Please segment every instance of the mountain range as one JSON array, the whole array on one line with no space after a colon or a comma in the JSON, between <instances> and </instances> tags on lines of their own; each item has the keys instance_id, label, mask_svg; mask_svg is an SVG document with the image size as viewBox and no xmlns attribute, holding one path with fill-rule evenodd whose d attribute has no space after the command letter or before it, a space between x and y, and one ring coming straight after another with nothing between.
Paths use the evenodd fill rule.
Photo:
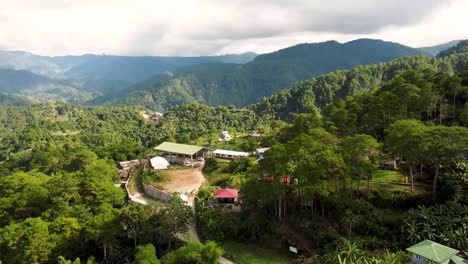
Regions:
<instances>
[{"instance_id":1,"label":"mountain range","mask_svg":"<svg viewBox=\"0 0 468 264\"><path fill-rule=\"evenodd\" d=\"M260 98L274 94L299 82L328 72L351 69L356 66L383 62L406 56L425 55L433 57L440 51L457 44L456 41L429 48L412 48L396 43L379 40L361 39L343 43L332 41L300 44L271 53L259 55L250 53L215 56L189 57L139 57L104 55L61 56L57 57L40 56L20 51L0 51L0 93L4 93L24 96L40 101L61 101L84 104L94 104L143 105L149 108L162 110L172 106L196 101L214 105L231 105L242 106L257 102Z\"/></svg>"}]
</instances>

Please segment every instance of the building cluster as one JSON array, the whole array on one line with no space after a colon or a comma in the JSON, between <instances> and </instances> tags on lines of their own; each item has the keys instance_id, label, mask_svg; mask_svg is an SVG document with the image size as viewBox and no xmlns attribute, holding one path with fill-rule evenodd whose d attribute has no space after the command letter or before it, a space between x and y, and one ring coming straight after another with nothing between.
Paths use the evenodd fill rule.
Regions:
<instances>
[{"instance_id":1,"label":"building cluster","mask_svg":"<svg viewBox=\"0 0 468 264\"><path fill-rule=\"evenodd\" d=\"M121 180L123 181L127 181L128 179L129 173L132 167L133 168L135 166L140 164L140 161L138 160L130 160L128 161L123 161L119 162L119 175Z\"/></svg>"}]
</instances>

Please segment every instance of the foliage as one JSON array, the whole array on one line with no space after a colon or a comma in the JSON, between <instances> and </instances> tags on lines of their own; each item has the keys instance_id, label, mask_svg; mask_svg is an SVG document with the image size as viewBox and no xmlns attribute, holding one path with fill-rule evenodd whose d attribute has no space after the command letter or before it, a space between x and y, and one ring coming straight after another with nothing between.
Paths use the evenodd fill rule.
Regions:
<instances>
[{"instance_id":1,"label":"foliage","mask_svg":"<svg viewBox=\"0 0 468 264\"><path fill-rule=\"evenodd\" d=\"M210 173L216 170L221 167L220 166L219 163L216 158L212 157L209 157L205 159L205 163L203 168L203 172L208 173Z\"/></svg>"},{"instance_id":2,"label":"foliage","mask_svg":"<svg viewBox=\"0 0 468 264\"><path fill-rule=\"evenodd\" d=\"M429 239L459 250L464 251L468 250L468 217L467 219L468 209L466 206L451 202L446 204L441 204L427 207L419 205L417 209L409 211L404 220L404 232L406 241L413 244L421 241L425 239Z\"/></svg>"},{"instance_id":3,"label":"foliage","mask_svg":"<svg viewBox=\"0 0 468 264\"><path fill-rule=\"evenodd\" d=\"M171 252L164 257L162 262L165 264L217 264L223 252L222 248L219 247L215 242L209 241L204 244L199 243L201 242L190 241L187 245L180 248L176 250Z\"/></svg>"},{"instance_id":4,"label":"foliage","mask_svg":"<svg viewBox=\"0 0 468 264\"><path fill-rule=\"evenodd\" d=\"M253 158L249 157L240 157L233 159L229 164L229 165L226 170L227 172L232 173L239 173L248 171L248 170L254 166L255 166L255 161Z\"/></svg>"},{"instance_id":5,"label":"foliage","mask_svg":"<svg viewBox=\"0 0 468 264\"><path fill-rule=\"evenodd\" d=\"M135 260L134 263L137 264L159 264L160 262L157 258L156 254L156 250L152 244L148 244L146 245L141 245L137 247L136 248Z\"/></svg>"}]
</instances>

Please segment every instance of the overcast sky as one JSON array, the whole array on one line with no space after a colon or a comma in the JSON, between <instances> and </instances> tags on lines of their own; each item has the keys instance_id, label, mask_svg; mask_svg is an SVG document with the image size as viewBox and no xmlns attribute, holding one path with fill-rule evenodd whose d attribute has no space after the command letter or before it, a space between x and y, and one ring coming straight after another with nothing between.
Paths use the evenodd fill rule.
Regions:
<instances>
[{"instance_id":1,"label":"overcast sky","mask_svg":"<svg viewBox=\"0 0 468 264\"><path fill-rule=\"evenodd\" d=\"M378 38L402 43L414 47L434 45L456 39L468 38L468 0L262 0L68 0L0 0L0 50L23 50L43 55L85 54L85 53L129 55L210 55L253 51L259 53L269 52L299 43L324 41L334 39L343 42L358 38Z\"/></svg>"}]
</instances>

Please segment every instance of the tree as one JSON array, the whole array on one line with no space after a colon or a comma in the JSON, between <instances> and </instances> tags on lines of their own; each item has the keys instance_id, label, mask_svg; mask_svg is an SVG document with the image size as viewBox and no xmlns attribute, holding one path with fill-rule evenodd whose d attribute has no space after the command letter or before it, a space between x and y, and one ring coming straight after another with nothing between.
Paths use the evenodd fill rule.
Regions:
<instances>
[{"instance_id":1,"label":"tree","mask_svg":"<svg viewBox=\"0 0 468 264\"><path fill-rule=\"evenodd\" d=\"M151 244L147 244L145 245L141 245L137 247L136 246L136 251L134 264L159 264L160 262L157 257L155 247Z\"/></svg>"},{"instance_id":2,"label":"tree","mask_svg":"<svg viewBox=\"0 0 468 264\"><path fill-rule=\"evenodd\" d=\"M343 139L341 143L341 147L345 163L350 167L352 174L357 178L358 182L358 192L362 175L367 175L368 186L367 191L369 195L370 190L371 170L373 169L380 154L380 145L372 136L368 135L360 134L356 134L358 135L349 136Z\"/></svg>"},{"instance_id":3,"label":"tree","mask_svg":"<svg viewBox=\"0 0 468 264\"><path fill-rule=\"evenodd\" d=\"M215 242L209 241L204 244L199 243L201 242L190 241L187 245L180 248L167 254L163 259L163 264L217 264L219 260L223 253L223 250Z\"/></svg>"},{"instance_id":4,"label":"tree","mask_svg":"<svg viewBox=\"0 0 468 264\"><path fill-rule=\"evenodd\" d=\"M28 174L23 172L17 172L5 177L0 178L0 223L5 224L15 219L20 220L30 217L37 217L44 211L47 205L48 195L48 190L44 185L48 182L48 177L41 173L32 173Z\"/></svg>"},{"instance_id":5,"label":"tree","mask_svg":"<svg viewBox=\"0 0 468 264\"><path fill-rule=\"evenodd\" d=\"M292 168L293 164L289 164L289 157L286 146L282 144L280 144L272 147L264 154L264 158L259 162L260 172L264 174L271 179L270 183L270 187L268 192L275 201L275 207L276 215L280 222L285 213L284 205L285 206L284 200L286 188L283 183L284 177L288 177L288 175Z\"/></svg>"},{"instance_id":6,"label":"tree","mask_svg":"<svg viewBox=\"0 0 468 264\"><path fill-rule=\"evenodd\" d=\"M50 235L48 227L46 222L39 218L29 218L22 222L13 224L12 224L0 229L0 252L2 252L0 259L8 263L15 264L29 263L36 264L48 262L52 249L54 248L55 244Z\"/></svg>"},{"instance_id":7,"label":"tree","mask_svg":"<svg viewBox=\"0 0 468 264\"><path fill-rule=\"evenodd\" d=\"M150 215L146 209L147 206L137 203L131 203L120 211L122 222L130 236L133 237L134 245L136 248L139 235L143 230L145 223L149 220Z\"/></svg>"},{"instance_id":8,"label":"tree","mask_svg":"<svg viewBox=\"0 0 468 264\"><path fill-rule=\"evenodd\" d=\"M422 137L426 130L426 126L419 121L415 120L401 120L391 124L387 132L386 148L394 158L400 157L400 162L404 161L408 163L410 176L411 191L414 192L414 181L413 170L417 162L422 162L424 150L424 142Z\"/></svg>"},{"instance_id":9,"label":"tree","mask_svg":"<svg viewBox=\"0 0 468 264\"><path fill-rule=\"evenodd\" d=\"M449 164L459 159L468 144L468 128L460 127L455 127L435 126L429 128L424 134L424 141L427 145L425 155L429 161L435 168L433 183L433 200L437 199L438 179L440 175L441 166Z\"/></svg>"},{"instance_id":10,"label":"tree","mask_svg":"<svg viewBox=\"0 0 468 264\"><path fill-rule=\"evenodd\" d=\"M210 173L214 171L220 167L219 163L216 158L212 157L210 157L206 159L205 162L203 169L203 172L208 173Z\"/></svg>"}]
</instances>

